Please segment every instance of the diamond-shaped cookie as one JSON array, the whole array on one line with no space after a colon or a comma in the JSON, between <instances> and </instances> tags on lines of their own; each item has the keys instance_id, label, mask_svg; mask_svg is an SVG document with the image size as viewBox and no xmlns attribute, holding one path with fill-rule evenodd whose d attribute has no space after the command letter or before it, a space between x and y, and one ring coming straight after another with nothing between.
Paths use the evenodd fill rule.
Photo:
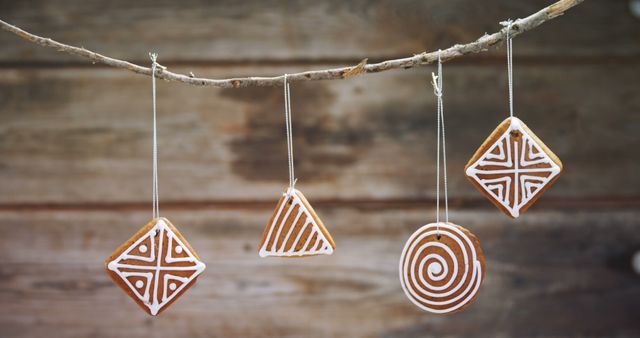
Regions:
<instances>
[{"instance_id":1,"label":"diamond-shaped cookie","mask_svg":"<svg viewBox=\"0 0 640 338\"><path fill-rule=\"evenodd\" d=\"M114 252L105 262L105 270L115 283L119 286L142 308L151 315L156 315L163 311L186 291L195 282L197 278L205 269L205 265L177 229L165 218L156 218L146 225Z\"/></svg>"},{"instance_id":2,"label":"diamond-shaped cookie","mask_svg":"<svg viewBox=\"0 0 640 338\"><path fill-rule=\"evenodd\" d=\"M336 247L333 240L314 210L301 192L293 188L289 188L287 192L283 193L270 220L265 229L259 247L259 256L264 257L272 256L281 257L297 257L319 255L331 255Z\"/></svg>"},{"instance_id":3,"label":"diamond-shaped cookie","mask_svg":"<svg viewBox=\"0 0 640 338\"><path fill-rule=\"evenodd\" d=\"M561 161L522 121L515 117L511 117L502 122L485 141L472 157L465 168L466 175L475 186L495 205L506 214L515 218L528 209L559 176L563 168Z\"/></svg>"}]
</instances>

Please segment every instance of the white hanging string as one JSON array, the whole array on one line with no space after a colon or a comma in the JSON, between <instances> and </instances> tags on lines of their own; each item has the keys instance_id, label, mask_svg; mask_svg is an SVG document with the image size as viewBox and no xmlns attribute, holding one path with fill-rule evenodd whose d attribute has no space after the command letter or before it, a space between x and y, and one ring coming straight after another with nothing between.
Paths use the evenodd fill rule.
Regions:
<instances>
[{"instance_id":1,"label":"white hanging string","mask_svg":"<svg viewBox=\"0 0 640 338\"><path fill-rule=\"evenodd\" d=\"M440 159L442 153L444 191L445 213L445 222L449 222L448 199L447 177L446 156L446 145L443 100L443 86L442 63L439 50L438 59L437 76L432 73L432 83L434 90L434 94L437 98L437 165L436 174L437 178L436 197L436 214L437 234L438 240L440 237L439 230L440 224Z\"/></svg>"},{"instance_id":2,"label":"white hanging string","mask_svg":"<svg viewBox=\"0 0 640 338\"><path fill-rule=\"evenodd\" d=\"M285 112L286 135L287 141L288 160L289 180L289 187L288 191L292 191L296 182L294 168L293 150L292 129L291 105L290 100L290 85L288 81L288 76L286 73L284 76L284 90Z\"/></svg>"},{"instance_id":3,"label":"white hanging string","mask_svg":"<svg viewBox=\"0 0 640 338\"><path fill-rule=\"evenodd\" d=\"M157 134L156 100L156 87L155 76L157 65L157 54L153 53L148 53L152 62L152 96L153 118L153 128L152 165L153 169L152 180L152 201L153 205L152 210L152 217L155 219L159 217L159 205L158 182L158 177Z\"/></svg>"},{"instance_id":4,"label":"white hanging string","mask_svg":"<svg viewBox=\"0 0 640 338\"><path fill-rule=\"evenodd\" d=\"M506 27L506 35L507 55L508 77L509 102L510 117L513 117L513 76L512 46L513 44L511 35L510 37L510 32L513 25L513 21L509 19L510 20L504 21L499 23Z\"/></svg>"}]
</instances>

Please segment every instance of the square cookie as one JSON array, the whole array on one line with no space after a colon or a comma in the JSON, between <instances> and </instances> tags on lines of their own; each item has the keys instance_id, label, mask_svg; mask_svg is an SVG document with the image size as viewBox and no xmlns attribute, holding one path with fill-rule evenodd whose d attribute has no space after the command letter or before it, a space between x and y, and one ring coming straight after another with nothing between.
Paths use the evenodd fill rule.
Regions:
<instances>
[{"instance_id":1,"label":"square cookie","mask_svg":"<svg viewBox=\"0 0 640 338\"><path fill-rule=\"evenodd\" d=\"M503 121L491 134L474 154L465 167L466 176L491 202L507 215L516 218L528 209L559 176L564 168L560 160L519 118L511 117Z\"/></svg>"},{"instance_id":2,"label":"square cookie","mask_svg":"<svg viewBox=\"0 0 640 338\"><path fill-rule=\"evenodd\" d=\"M205 270L205 265L199 258L193 249L176 228L165 218L157 218L148 223L133 236L119 247L105 262L105 271L118 286L126 293L144 310L151 315L155 316L165 310L189 288L194 284L197 278Z\"/></svg>"}]
</instances>

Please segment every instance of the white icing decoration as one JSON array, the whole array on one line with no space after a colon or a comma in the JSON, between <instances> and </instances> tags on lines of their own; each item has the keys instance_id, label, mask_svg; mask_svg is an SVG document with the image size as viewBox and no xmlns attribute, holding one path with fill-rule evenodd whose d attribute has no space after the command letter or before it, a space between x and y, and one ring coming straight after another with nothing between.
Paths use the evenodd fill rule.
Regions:
<instances>
[{"instance_id":1,"label":"white icing decoration","mask_svg":"<svg viewBox=\"0 0 640 338\"><path fill-rule=\"evenodd\" d=\"M176 248L175 246L175 251L177 254L181 254L183 251L182 247L178 246Z\"/></svg>"},{"instance_id":2,"label":"white icing decoration","mask_svg":"<svg viewBox=\"0 0 640 338\"><path fill-rule=\"evenodd\" d=\"M137 280L135 284L136 288L141 288L145 285L144 284L141 280Z\"/></svg>"},{"instance_id":3,"label":"white icing decoration","mask_svg":"<svg viewBox=\"0 0 640 338\"><path fill-rule=\"evenodd\" d=\"M175 297L183 288L204 271L206 265L197 259L167 225L163 219L159 219L150 231L135 242L119 256L108 264L108 269L115 272L133 292L149 309L152 315L156 315L160 309ZM137 247L142 252L139 244L149 238L151 242L151 250L150 257L146 257L129 254ZM181 258L171 258L172 246L181 247L188 257ZM165 260L159 259L162 255L162 250L165 232L169 241ZM171 275L171 271L193 271L189 278ZM168 296L167 285L169 280L181 283ZM163 273L164 285L162 297L158 297L159 277ZM135 265L122 262L126 260L136 260L153 264L145 265ZM133 285L127 278L132 276L145 278L146 283L139 280ZM193 264L187 266L171 266L175 262L188 262ZM155 236L159 232L158 247L160 251L156 256ZM138 282L146 286L143 294L138 291L140 287Z\"/></svg>"},{"instance_id":4,"label":"white icing decoration","mask_svg":"<svg viewBox=\"0 0 640 338\"><path fill-rule=\"evenodd\" d=\"M178 291L177 285L185 285L189 283L189 278L187 278L165 274L163 282L164 287L163 294L163 301L171 299L177 290ZM170 295L167 288L167 286L169 290L174 291ZM170 281L174 281L171 284Z\"/></svg>"},{"instance_id":5,"label":"white icing decoration","mask_svg":"<svg viewBox=\"0 0 640 338\"><path fill-rule=\"evenodd\" d=\"M556 176L560 173L561 169L543 150L522 126L519 119L512 116L510 126L505 132L477 161L467 168L466 174L480 185L483 189L508 210L513 217L519 217L520 209L530 201L545 186ZM522 145L513 140L513 152L510 133L516 129L522 136ZM505 175L497 178L482 178L482 175ZM486 166L495 166L502 169L482 169ZM542 168L528 168L540 164L546 165ZM544 176L530 175L533 173L546 175ZM513 185L513 196L509 193Z\"/></svg>"},{"instance_id":6,"label":"white icing decoration","mask_svg":"<svg viewBox=\"0 0 640 338\"><path fill-rule=\"evenodd\" d=\"M330 256L333 252L333 248L331 244L324 235L320 228L297 194L298 190L294 188L289 188L286 193L282 193L285 197L269 227L269 231L259 252L260 257L277 256L284 257L325 254ZM287 243L301 218L304 222L289 249L285 251ZM299 242L302 236L310 225L311 230L301 250L294 251ZM289 228L286 234L281 233L284 227L290 217L294 217L293 223ZM296 206L300 206L295 216L291 215ZM275 247L283 235L284 239L279 247ZM281 223L277 223L282 213L284 213ZM272 238L274 238L272 245L267 247ZM311 240L316 235L316 239L312 244Z\"/></svg>"},{"instance_id":7,"label":"white icing decoration","mask_svg":"<svg viewBox=\"0 0 640 338\"><path fill-rule=\"evenodd\" d=\"M146 245L142 245L139 247L139 251L142 253L146 253L147 251L147 247Z\"/></svg>"},{"instance_id":8,"label":"white icing decoration","mask_svg":"<svg viewBox=\"0 0 640 338\"><path fill-rule=\"evenodd\" d=\"M401 256L399 266L399 274L402 287L407 297L417 306L425 311L442 314L454 311L469 303L475 296L480 287L482 280L482 267L473 243L465 233L452 224L441 222L439 226L435 223L425 225L411 235L406 243ZM448 247L440 240L423 241L427 237L436 235L452 239L458 245L454 248ZM462 257L455 257L454 249L462 252ZM459 269L463 273L457 284L453 285L459 274ZM421 260L417 261L424 252L425 254ZM465 265L458 265L460 259ZM439 286L434 284L441 284L443 280L447 281ZM443 257L442 252L446 253Z\"/></svg>"},{"instance_id":9,"label":"white icing decoration","mask_svg":"<svg viewBox=\"0 0 640 338\"><path fill-rule=\"evenodd\" d=\"M148 299L150 290L151 282L153 276L153 272L143 272L137 271L139 272L123 272L120 276L130 288L137 297L141 299ZM129 277L135 277L142 278L146 281L136 280L136 287L134 288L128 278ZM142 286L146 286L142 294L141 294L139 289L143 287ZM138 282L144 284L138 288ZM110 266L111 269L111 263Z\"/></svg>"}]
</instances>

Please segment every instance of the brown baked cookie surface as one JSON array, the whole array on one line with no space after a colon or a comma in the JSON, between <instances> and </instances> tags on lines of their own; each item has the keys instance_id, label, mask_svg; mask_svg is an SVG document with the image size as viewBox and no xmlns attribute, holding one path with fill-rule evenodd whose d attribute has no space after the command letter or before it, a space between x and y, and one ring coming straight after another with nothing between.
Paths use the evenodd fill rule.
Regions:
<instances>
[{"instance_id":1,"label":"brown baked cookie surface","mask_svg":"<svg viewBox=\"0 0 640 338\"><path fill-rule=\"evenodd\" d=\"M290 187L281 197L263 233L259 246L259 256L264 257L274 256L279 257L298 257L318 255L331 255L335 248L335 243L318 216L302 193L296 189Z\"/></svg>"},{"instance_id":2,"label":"brown baked cookie surface","mask_svg":"<svg viewBox=\"0 0 640 338\"><path fill-rule=\"evenodd\" d=\"M411 235L406 243L400 259L399 270L400 279L403 290L408 298L417 306L426 311L439 314L453 313L461 310L470 304L475 299L483 281L485 272L485 259L477 238L468 230L452 223L440 222L425 225Z\"/></svg>"},{"instance_id":3,"label":"brown baked cookie surface","mask_svg":"<svg viewBox=\"0 0 640 338\"><path fill-rule=\"evenodd\" d=\"M525 212L559 176L564 168L560 160L519 118L511 117L505 120L496 128L475 153L469 161L465 168L466 176L490 201L506 214L514 218Z\"/></svg>"},{"instance_id":4,"label":"brown baked cookie surface","mask_svg":"<svg viewBox=\"0 0 640 338\"><path fill-rule=\"evenodd\" d=\"M152 220L118 248L105 262L105 271L118 286L126 293L144 310L151 315L157 315L166 309L188 289L194 284L197 278L204 270L205 266L191 246L175 227L165 218L158 218Z\"/></svg>"}]
</instances>

